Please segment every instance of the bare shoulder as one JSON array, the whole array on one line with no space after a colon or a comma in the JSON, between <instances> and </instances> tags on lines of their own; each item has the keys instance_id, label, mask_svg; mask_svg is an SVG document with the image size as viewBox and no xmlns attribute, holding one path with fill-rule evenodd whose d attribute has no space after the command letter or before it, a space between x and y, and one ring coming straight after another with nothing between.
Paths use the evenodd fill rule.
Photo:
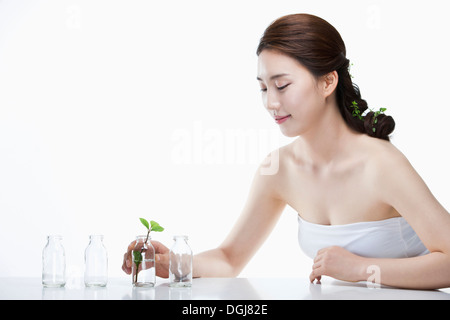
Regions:
<instances>
[{"instance_id":1,"label":"bare shoulder","mask_svg":"<svg viewBox=\"0 0 450 320\"><path fill-rule=\"evenodd\" d=\"M285 177L288 175L288 164L292 158L292 148L290 145L286 145L274 150L263 159L255 173L254 180L254 184L258 184L259 187L264 189L267 194L279 199L283 198L282 191Z\"/></svg>"},{"instance_id":2,"label":"bare shoulder","mask_svg":"<svg viewBox=\"0 0 450 320\"><path fill-rule=\"evenodd\" d=\"M262 175L271 177L274 179L278 179L285 169L287 164L292 157L292 148L291 144L289 144L278 148L274 150L265 157L261 163L259 167L259 173Z\"/></svg>"},{"instance_id":3,"label":"bare shoulder","mask_svg":"<svg viewBox=\"0 0 450 320\"><path fill-rule=\"evenodd\" d=\"M406 219L430 251L450 250L448 229L450 228L450 216L447 211L439 202L435 197L422 178L402 152L389 142L375 140L371 148L375 153L373 167L377 177L374 180L374 193L380 196L384 203L388 204L394 208L398 213Z\"/></svg>"},{"instance_id":4,"label":"bare shoulder","mask_svg":"<svg viewBox=\"0 0 450 320\"><path fill-rule=\"evenodd\" d=\"M369 151L370 157L368 164L371 179L374 187L374 191L380 194L386 201L392 205L396 204L398 199L402 198L401 193L415 194L417 196L429 195L429 191L425 183L405 155L394 145L390 142L374 138L370 138L367 146Z\"/></svg>"},{"instance_id":5,"label":"bare shoulder","mask_svg":"<svg viewBox=\"0 0 450 320\"><path fill-rule=\"evenodd\" d=\"M379 174L383 173L386 174L394 172L400 169L406 169L410 170L412 167L409 161L405 155L394 145L391 142L380 139L368 137L365 137L366 141L365 140L366 145L365 150L366 150L370 166L374 173Z\"/></svg>"}]
</instances>

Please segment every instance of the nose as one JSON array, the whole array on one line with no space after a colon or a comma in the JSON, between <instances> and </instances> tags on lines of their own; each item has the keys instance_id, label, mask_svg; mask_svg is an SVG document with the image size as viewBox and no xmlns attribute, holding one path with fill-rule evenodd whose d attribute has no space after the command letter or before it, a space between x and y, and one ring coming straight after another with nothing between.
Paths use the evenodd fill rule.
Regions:
<instances>
[{"instance_id":1,"label":"nose","mask_svg":"<svg viewBox=\"0 0 450 320\"><path fill-rule=\"evenodd\" d=\"M276 114L280 109L281 105L280 103L277 95L276 92L275 92L268 90L267 89L266 96L266 107L269 111L273 111Z\"/></svg>"}]
</instances>

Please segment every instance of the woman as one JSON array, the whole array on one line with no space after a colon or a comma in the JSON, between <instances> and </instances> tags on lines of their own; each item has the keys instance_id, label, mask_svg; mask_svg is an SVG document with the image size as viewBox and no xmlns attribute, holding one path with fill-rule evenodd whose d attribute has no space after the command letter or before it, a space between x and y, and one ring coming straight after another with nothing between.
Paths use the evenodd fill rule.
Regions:
<instances>
[{"instance_id":1,"label":"woman","mask_svg":"<svg viewBox=\"0 0 450 320\"><path fill-rule=\"evenodd\" d=\"M335 28L321 18L305 14L296 14L279 18L266 29L258 48L258 76L264 105L284 135L298 138L268 157L255 175L247 202L240 217L220 247L195 255L193 268L195 277L230 277L237 276L271 232L287 204L299 213L299 241L302 248L314 260L310 277L311 282L319 281L323 275L346 281L367 281L373 270L379 270L382 284L405 288L428 289L450 287L450 215L438 202L408 161L389 141L389 134L393 131L395 124L393 119L379 111L368 111L367 103L361 97L358 87L352 83L344 43ZM154 242L157 253L156 273L161 277L168 277L168 249L160 243ZM132 243L124 257L123 270L130 274ZM264 168L274 160L276 154L278 170L272 174L262 174Z\"/></svg>"}]
</instances>

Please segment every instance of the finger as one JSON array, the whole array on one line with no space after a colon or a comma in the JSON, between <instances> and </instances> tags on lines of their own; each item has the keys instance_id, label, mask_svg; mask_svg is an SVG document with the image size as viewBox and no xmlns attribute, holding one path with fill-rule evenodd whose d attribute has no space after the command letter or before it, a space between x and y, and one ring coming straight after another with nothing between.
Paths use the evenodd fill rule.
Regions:
<instances>
[{"instance_id":1,"label":"finger","mask_svg":"<svg viewBox=\"0 0 450 320\"><path fill-rule=\"evenodd\" d=\"M170 251L169 248L168 248L158 241L151 241L152 244L155 249L155 252L158 253L165 254L163 253L168 253Z\"/></svg>"},{"instance_id":2,"label":"finger","mask_svg":"<svg viewBox=\"0 0 450 320\"><path fill-rule=\"evenodd\" d=\"M169 254L157 254L155 255L156 267L156 275L163 278L168 278L169 276Z\"/></svg>"},{"instance_id":3,"label":"finger","mask_svg":"<svg viewBox=\"0 0 450 320\"><path fill-rule=\"evenodd\" d=\"M330 247L327 247L323 248L317 251L316 256L322 255L324 253L329 250Z\"/></svg>"},{"instance_id":4,"label":"finger","mask_svg":"<svg viewBox=\"0 0 450 320\"><path fill-rule=\"evenodd\" d=\"M320 282L320 275L318 275L313 271L310 275L310 277L309 278L311 283L315 283L314 282L317 278Z\"/></svg>"},{"instance_id":5,"label":"finger","mask_svg":"<svg viewBox=\"0 0 450 320\"><path fill-rule=\"evenodd\" d=\"M321 261L323 257L323 255L319 254L321 255L317 254L319 255L316 255L313 261L316 263L317 262Z\"/></svg>"},{"instance_id":6,"label":"finger","mask_svg":"<svg viewBox=\"0 0 450 320\"><path fill-rule=\"evenodd\" d=\"M122 264L122 269L125 273L130 274L131 272L130 264L129 266L128 264L127 253L125 253L124 255L123 266Z\"/></svg>"},{"instance_id":7,"label":"finger","mask_svg":"<svg viewBox=\"0 0 450 320\"><path fill-rule=\"evenodd\" d=\"M321 277L321 275L317 275L314 271L310 274L309 278L311 283L314 283L314 280L317 280L317 282L315 283L320 284L321 282L320 283Z\"/></svg>"},{"instance_id":8,"label":"finger","mask_svg":"<svg viewBox=\"0 0 450 320\"><path fill-rule=\"evenodd\" d=\"M313 270L317 270L318 269L322 266L322 262L320 260L317 262L313 263L312 268Z\"/></svg>"},{"instance_id":9,"label":"finger","mask_svg":"<svg viewBox=\"0 0 450 320\"><path fill-rule=\"evenodd\" d=\"M124 254L122 270L128 274L132 273L131 272L132 260L132 252L136 244L136 242L134 241L130 243L127 248L127 252Z\"/></svg>"},{"instance_id":10,"label":"finger","mask_svg":"<svg viewBox=\"0 0 450 320\"><path fill-rule=\"evenodd\" d=\"M124 255L124 263L127 268L130 268L132 264L131 257L131 252L126 252Z\"/></svg>"},{"instance_id":11,"label":"finger","mask_svg":"<svg viewBox=\"0 0 450 320\"><path fill-rule=\"evenodd\" d=\"M132 252L136 246L136 242L134 241L128 245L126 255L124 258L126 262L127 267L131 267L132 261Z\"/></svg>"},{"instance_id":12,"label":"finger","mask_svg":"<svg viewBox=\"0 0 450 320\"><path fill-rule=\"evenodd\" d=\"M131 252L134 248L136 244L136 241L134 241L130 243L127 248L127 252Z\"/></svg>"},{"instance_id":13,"label":"finger","mask_svg":"<svg viewBox=\"0 0 450 320\"><path fill-rule=\"evenodd\" d=\"M169 256L166 254L156 254L155 257L156 262L159 264L168 264L169 262Z\"/></svg>"}]
</instances>

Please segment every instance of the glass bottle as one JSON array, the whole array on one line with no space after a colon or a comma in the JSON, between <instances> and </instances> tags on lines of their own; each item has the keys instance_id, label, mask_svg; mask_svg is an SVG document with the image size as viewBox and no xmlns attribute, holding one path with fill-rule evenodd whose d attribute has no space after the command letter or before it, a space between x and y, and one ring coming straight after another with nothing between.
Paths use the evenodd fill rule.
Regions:
<instances>
[{"instance_id":1,"label":"glass bottle","mask_svg":"<svg viewBox=\"0 0 450 320\"><path fill-rule=\"evenodd\" d=\"M192 284L192 271L193 255L192 251L187 242L188 237L184 235L178 235L173 238L175 242L170 250L169 255L169 287L190 287Z\"/></svg>"},{"instance_id":2,"label":"glass bottle","mask_svg":"<svg viewBox=\"0 0 450 320\"><path fill-rule=\"evenodd\" d=\"M138 236L136 239L135 246L132 252L132 257L133 261L132 266L132 280L133 286L138 287L154 287L156 282L155 263L155 250L153 246L150 241L152 237L145 235L143 236Z\"/></svg>"},{"instance_id":3,"label":"glass bottle","mask_svg":"<svg viewBox=\"0 0 450 320\"><path fill-rule=\"evenodd\" d=\"M49 235L47 238L47 243L43 250L42 257L42 283L44 287L64 287L66 282L65 275L66 264L65 259L65 253L64 248L61 242L63 237L59 235Z\"/></svg>"},{"instance_id":4,"label":"glass bottle","mask_svg":"<svg viewBox=\"0 0 450 320\"><path fill-rule=\"evenodd\" d=\"M90 241L85 251L85 271L84 278L85 286L90 287L103 287L107 285L108 275L108 260L107 253L106 249L103 244L103 235L90 235Z\"/></svg>"}]
</instances>

